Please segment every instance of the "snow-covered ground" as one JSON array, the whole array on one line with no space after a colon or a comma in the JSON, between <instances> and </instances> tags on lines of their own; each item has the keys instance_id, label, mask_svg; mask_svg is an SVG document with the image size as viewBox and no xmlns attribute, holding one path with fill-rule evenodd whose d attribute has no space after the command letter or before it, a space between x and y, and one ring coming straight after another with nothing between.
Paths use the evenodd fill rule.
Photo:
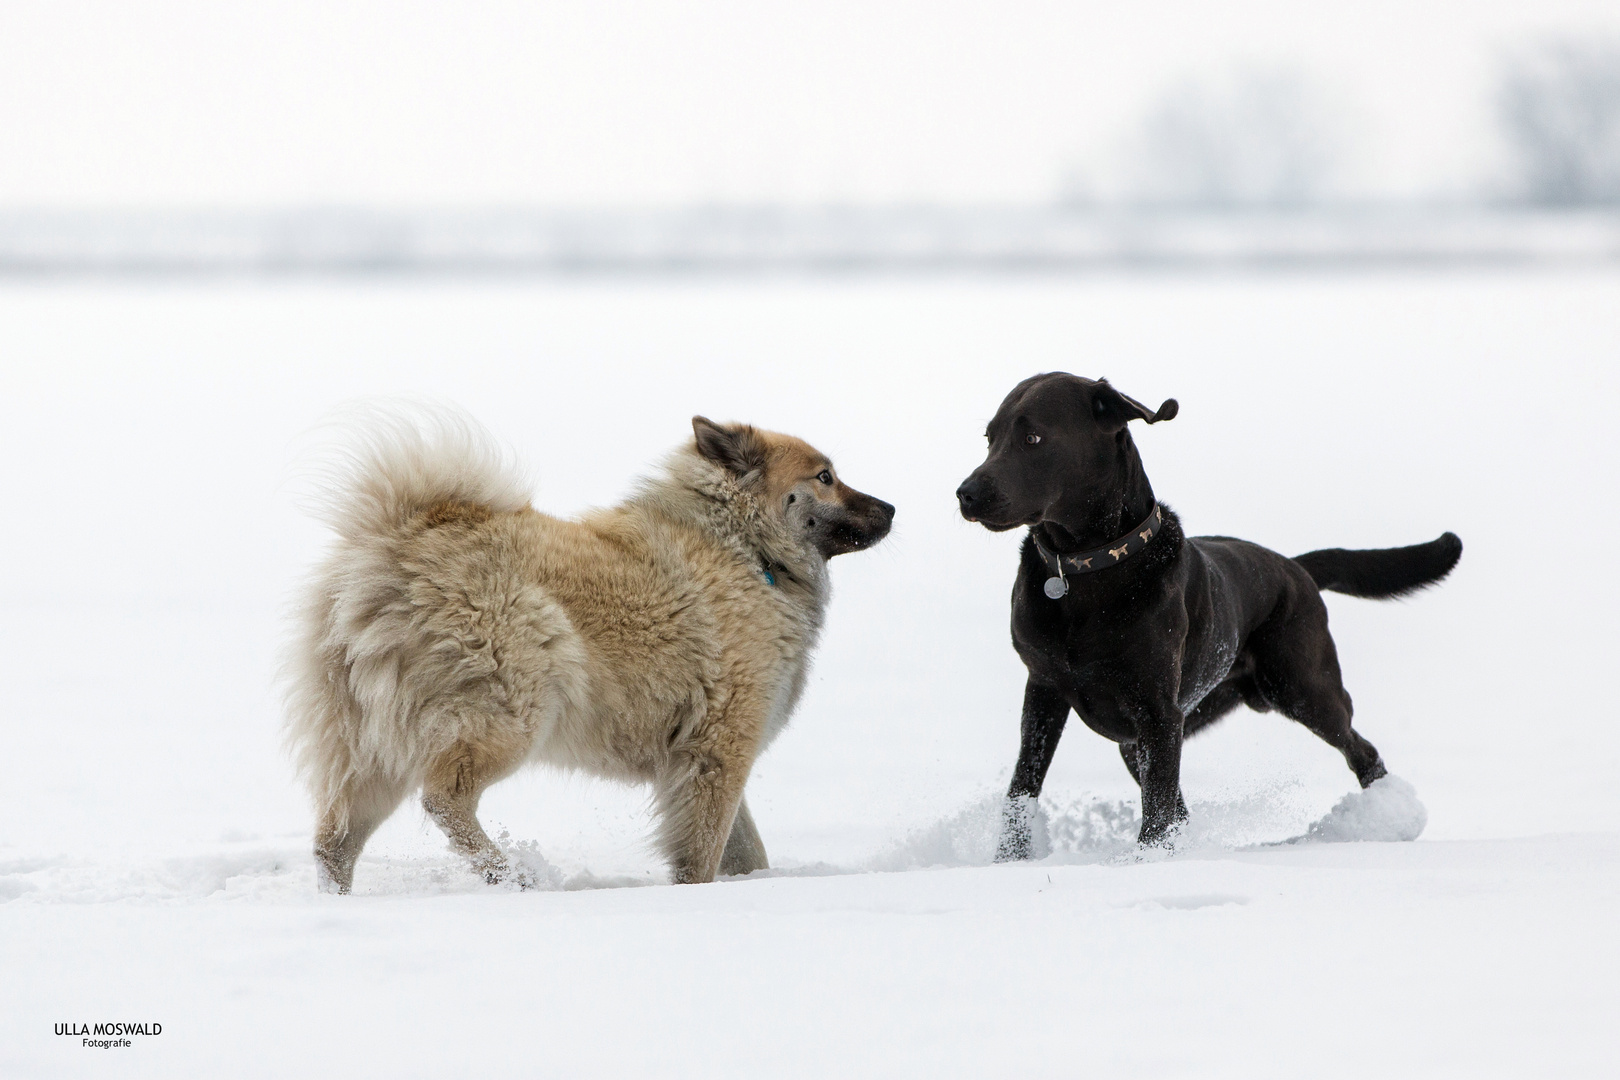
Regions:
<instances>
[{"instance_id":1,"label":"snow-covered ground","mask_svg":"<svg viewBox=\"0 0 1620 1080\"><path fill-rule=\"evenodd\" d=\"M606 282L18 284L0 288L0 749L0 1075L735 1075L1352 1076L1604 1075L1619 991L1613 910L1620 895L1620 732L1611 698L1618 578L1606 564L1616 513L1620 273L1592 273ZM615 498L703 413L797 432L833 455L846 479L900 507L885 546L835 562L836 596L812 686L790 730L758 764L749 797L777 871L703 887L669 888L648 843L644 792L543 772L513 778L486 796L481 817L552 889L518 894L477 884L409 804L370 843L351 898L315 895L307 810L279 746L274 664L285 597L324 539L296 509L296 463L314 424L341 401L384 393L456 400L516 448L540 476L537 505L564 512ZM1107 377L1141 400L1180 399L1176 421L1136 432L1152 480L1193 532L1235 533L1284 550L1411 543L1453 528L1468 547L1451 581L1402 604L1328 599L1358 725L1400 778L1361 795L1337 754L1285 719L1241 713L1188 746L1183 780L1194 817L1178 855L1143 859L1132 850L1135 792L1112 746L1074 722L1056 758L1042 812L1051 854L1032 866L988 866L996 802L1016 751L1021 668L1005 637L1015 543L960 522L950 493L982 455L982 425L1017 378L1054 368ZM128 1048L90 1049L56 1025L161 1023Z\"/></svg>"}]
</instances>

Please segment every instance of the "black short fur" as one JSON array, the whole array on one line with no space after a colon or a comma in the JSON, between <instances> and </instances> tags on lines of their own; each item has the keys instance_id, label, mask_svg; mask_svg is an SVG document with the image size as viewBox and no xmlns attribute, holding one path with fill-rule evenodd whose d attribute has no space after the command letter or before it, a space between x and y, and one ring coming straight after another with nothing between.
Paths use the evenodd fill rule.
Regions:
<instances>
[{"instance_id":1,"label":"black short fur","mask_svg":"<svg viewBox=\"0 0 1620 1080\"><path fill-rule=\"evenodd\" d=\"M1319 588L1370 599L1385 599L1405 596L1439 581L1457 564L1462 551L1462 543L1456 535L1448 532L1428 543L1399 548L1366 550L1324 549L1298 556L1294 559L1305 567Z\"/></svg>"},{"instance_id":2,"label":"black short fur","mask_svg":"<svg viewBox=\"0 0 1620 1080\"><path fill-rule=\"evenodd\" d=\"M1375 598L1403 596L1443 578L1460 558L1461 541L1450 532L1427 544L1373 551L1321 550L1291 559L1246 541L1222 537L1184 538L1177 515L1164 505L1161 528L1139 553L1098 571L1068 576L1068 593L1055 601L1043 591L1051 570L1035 543L1059 554L1106 546L1148 516L1157 502L1126 424L1135 419L1157 422L1177 414L1174 399L1153 411L1103 382L1053 372L1023 381L1007 397L988 427L989 455L956 492L963 516L996 531L1028 526L1012 602L1012 642L1029 671L1022 712L1022 739L997 858L1028 858L1030 838L1023 799L1038 796L1071 708L1090 728L1119 743L1126 766L1142 788L1142 843L1160 842L1187 813L1178 782L1182 741L1240 705L1287 714L1340 751L1364 788L1387 772L1377 750L1354 729L1320 588Z\"/></svg>"}]
</instances>

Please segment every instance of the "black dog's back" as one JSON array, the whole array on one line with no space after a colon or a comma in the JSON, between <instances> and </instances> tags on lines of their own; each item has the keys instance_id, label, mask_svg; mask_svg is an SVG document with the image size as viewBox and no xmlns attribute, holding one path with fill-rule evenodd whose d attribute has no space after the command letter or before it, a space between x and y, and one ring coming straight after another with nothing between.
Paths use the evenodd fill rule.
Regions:
<instances>
[{"instance_id":1,"label":"black dog's back","mask_svg":"<svg viewBox=\"0 0 1620 1080\"><path fill-rule=\"evenodd\" d=\"M1338 548L1317 550L1295 557L1295 561L1305 567L1319 589L1370 599L1385 599L1402 597L1439 582L1451 571L1460 559L1463 544L1455 534L1447 531L1433 542L1396 548L1356 550Z\"/></svg>"}]
</instances>

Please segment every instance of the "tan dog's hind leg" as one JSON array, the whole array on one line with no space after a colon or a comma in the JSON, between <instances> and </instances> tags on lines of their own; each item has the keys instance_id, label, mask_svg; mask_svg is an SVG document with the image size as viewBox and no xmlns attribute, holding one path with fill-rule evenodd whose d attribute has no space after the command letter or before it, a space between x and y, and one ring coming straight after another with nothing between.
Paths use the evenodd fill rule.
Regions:
<instances>
[{"instance_id":1,"label":"tan dog's hind leg","mask_svg":"<svg viewBox=\"0 0 1620 1080\"><path fill-rule=\"evenodd\" d=\"M345 783L334 804L322 815L315 839L317 885L320 891L347 894L351 889L355 864L364 845L374 831L395 810L405 793L406 785L380 776Z\"/></svg>"},{"instance_id":2,"label":"tan dog's hind leg","mask_svg":"<svg viewBox=\"0 0 1620 1080\"><path fill-rule=\"evenodd\" d=\"M739 804L729 837L723 851L719 872L723 875L743 875L769 866L765 849L744 797Z\"/></svg>"},{"instance_id":3,"label":"tan dog's hind leg","mask_svg":"<svg viewBox=\"0 0 1620 1080\"><path fill-rule=\"evenodd\" d=\"M457 743L431 765L424 780L422 802L425 811L449 839L453 848L471 862L472 868L492 885L507 879L511 873L506 857L487 835L476 817L476 811L483 789L513 772L523 759L518 748ZM526 887L529 883L520 876L516 883Z\"/></svg>"}]
</instances>

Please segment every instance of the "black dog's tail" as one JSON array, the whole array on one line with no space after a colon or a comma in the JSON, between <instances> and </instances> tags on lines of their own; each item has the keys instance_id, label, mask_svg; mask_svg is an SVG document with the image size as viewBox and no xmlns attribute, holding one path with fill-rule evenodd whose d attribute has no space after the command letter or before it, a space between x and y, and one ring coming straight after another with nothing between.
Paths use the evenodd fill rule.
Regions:
<instances>
[{"instance_id":1,"label":"black dog's tail","mask_svg":"<svg viewBox=\"0 0 1620 1080\"><path fill-rule=\"evenodd\" d=\"M1446 532L1434 541L1405 547L1367 550L1323 549L1298 556L1295 560L1305 568L1320 589L1371 599L1386 599L1404 596L1436 583L1445 577L1457 563L1462 551L1462 542L1454 533Z\"/></svg>"}]
</instances>

